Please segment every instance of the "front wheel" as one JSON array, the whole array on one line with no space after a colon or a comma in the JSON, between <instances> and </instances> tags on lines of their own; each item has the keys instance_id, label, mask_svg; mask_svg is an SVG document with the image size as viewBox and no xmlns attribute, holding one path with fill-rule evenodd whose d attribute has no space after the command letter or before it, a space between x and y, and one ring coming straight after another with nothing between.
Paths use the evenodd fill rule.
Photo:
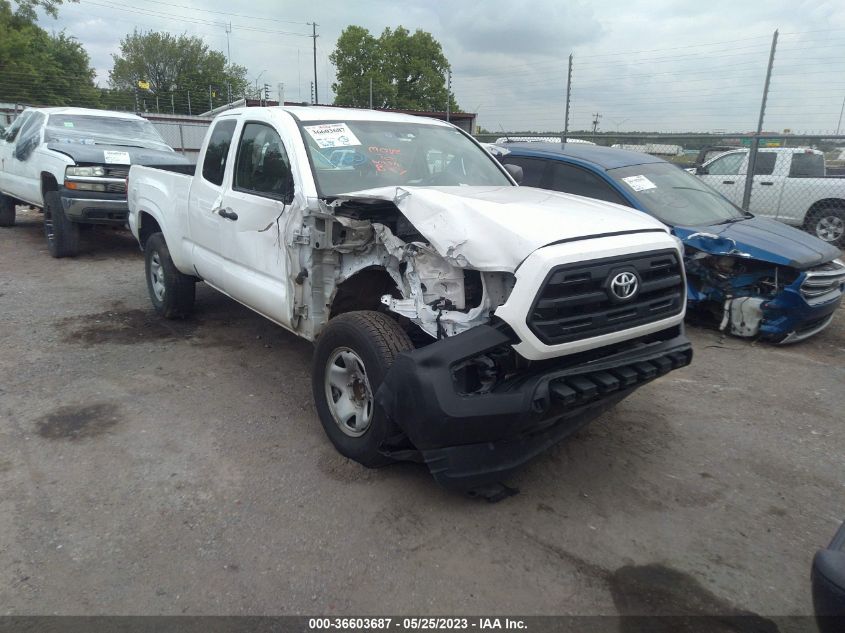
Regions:
<instances>
[{"instance_id":1,"label":"front wheel","mask_svg":"<svg viewBox=\"0 0 845 633\"><path fill-rule=\"evenodd\" d=\"M149 296L157 313L168 319L183 318L189 316L193 309L195 298L195 291L196 279L179 271L173 262L163 235L161 232L151 235L145 246L145 267Z\"/></svg>"},{"instance_id":2,"label":"front wheel","mask_svg":"<svg viewBox=\"0 0 845 633\"><path fill-rule=\"evenodd\" d=\"M841 248L845 246L845 208L838 206L825 206L811 211L808 215L805 226L808 232L825 241L833 244Z\"/></svg>"},{"instance_id":3,"label":"front wheel","mask_svg":"<svg viewBox=\"0 0 845 633\"><path fill-rule=\"evenodd\" d=\"M79 227L67 218L62 207L61 199L58 192L46 192L44 211L44 230L50 255L55 258L72 257L77 255L79 248Z\"/></svg>"},{"instance_id":4,"label":"front wheel","mask_svg":"<svg viewBox=\"0 0 845 633\"><path fill-rule=\"evenodd\" d=\"M375 395L395 359L401 352L413 349L413 345L404 330L389 316L373 311L358 311L343 314L331 319L317 341L312 372L312 389L316 407L322 425L330 440L341 454L368 467L377 467L392 462L379 451L387 439L398 434L399 430L376 402Z\"/></svg>"}]
</instances>

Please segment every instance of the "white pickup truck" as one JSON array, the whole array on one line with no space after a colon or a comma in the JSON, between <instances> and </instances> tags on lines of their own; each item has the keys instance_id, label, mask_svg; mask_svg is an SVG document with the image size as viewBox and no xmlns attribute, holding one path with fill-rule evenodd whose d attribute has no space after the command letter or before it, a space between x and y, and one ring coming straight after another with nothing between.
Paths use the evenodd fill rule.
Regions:
<instances>
[{"instance_id":1,"label":"white pickup truck","mask_svg":"<svg viewBox=\"0 0 845 633\"><path fill-rule=\"evenodd\" d=\"M804 228L808 232L841 248L845 248L845 178L826 175L824 154L817 150L801 148L765 148L758 151L753 180L749 211L755 215L773 218L788 224ZM694 170L697 175L737 205L742 203L748 160L748 149L739 149L722 153Z\"/></svg>"},{"instance_id":2,"label":"white pickup truck","mask_svg":"<svg viewBox=\"0 0 845 633\"><path fill-rule=\"evenodd\" d=\"M28 204L43 210L45 237L52 257L74 256L78 252L80 227L95 224L125 227L127 217L126 180L130 164L188 164L186 160L167 145L150 122L134 114L77 108L56 107L52 108L26 108L0 137L0 226L11 227L15 222L17 204Z\"/></svg>"},{"instance_id":3,"label":"white pickup truck","mask_svg":"<svg viewBox=\"0 0 845 633\"><path fill-rule=\"evenodd\" d=\"M342 454L370 467L401 459L423 461L443 485L469 489L500 478L653 378L690 363L692 351L683 331L686 286L679 244L659 222L631 209L578 197L516 186L508 171L466 134L447 123L404 115L324 107L242 108L218 115L208 133L193 176L164 168L132 166L129 176L129 224L145 252L147 286L153 306L164 317L183 317L192 310L196 282L201 280L294 333L316 343L312 380L316 411L329 438ZM329 159L340 148L346 152L342 161Z\"/></svg>"}]
</instances>

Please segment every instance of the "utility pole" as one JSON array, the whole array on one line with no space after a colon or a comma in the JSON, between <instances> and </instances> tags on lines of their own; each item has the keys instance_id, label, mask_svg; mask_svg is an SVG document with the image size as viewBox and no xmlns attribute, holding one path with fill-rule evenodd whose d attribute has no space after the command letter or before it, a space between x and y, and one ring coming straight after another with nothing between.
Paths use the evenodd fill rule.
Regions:
<instances>
[{"instance_id":1,"label":"utility pole","mask_svg":"<svg viewBox=\"0 0 845 633\"><path fill-rule=\"evenodd\" d=\"M174 93L171 89L171 113L175 115L175 108Z\"/></svg>"},{"instance_id":2,"label":"utility pole","mask_svg":"<svg viewBox=\"0 0 845 633\"><path fill-rule=\"evenodd\" d=\"M593 136L595 136L597 132L598 125L602 115L599 113L594 113L593 116L594 117L592 122L593 124Z\"/></svg>"},{"instance_id":3,"label":"utility pole","mask_svg":"<svg viewBox=\"0 0 845 633\"><path fill-rule=\"evenodd\" d=\"M756 133L752 139L746 171L744 189L742 203L742 208L747 211L749 207L751 197L760 137L762 132L764 118L772 71L778 37L778 30L774 30L764 85L758 122Z\"/></svg>"},{"instance_id":4,"label":"utility pole","mask_svg":"<svg viewBox=\"0 0 845 633\"><path fill-rule=\"evenodd\" d=\"M227 64L231 66L231 58L230 45L229 36L232 30L231 22L228 22L225 26L225 30L227 38Z\"/></svg>"},{"instance_id":5,"label":"utility pole","mask_svg":"<svg viewBox=\"0 0 845 633\"><path fill-rule=\"evenodd\" d=\"M313 51L313 67L314 71L313 92L313 102L316 106L318 102L317 73L317 57L316 44L317 38L316 27L319 26L316 22L307 24L312 25Z\"/></svg>"},{"instance_id":6,"label":"utility pole","mask_svg":"<svg viewBox=\"0 0 845 633\"><path fill-rule=\"evenodd\" d=\"M156 112L159 113L159 96L160 95L156 94Z\"/></svg>"},{"instance_id":7,"label":"utility pole","mask_svg":"<svg viewBox=\"0 0 845 633\"><path fill-rule=\"evenodd\" d=\"M446 121L450 123L450 117L451 113L450 109L451 101L451 97L452 73L451 68L447 68L447 91L446 114Z\"/></svg>"},{"instance_id":8,"label":"utility pole","mask_svg":"<svg viewBox=\"0 0 845 633\"><path fill-rule=\"evenodd\" d=\"M212 90L212 86L210 84L209 86L209 111L213 110Z\"/></svg>"},{"instance_id":9,"label":"utility pole","mask_svg":"<svg viewBox=\"0 0 845 633\"><path fill-rule=\"evenodd\" d=\"M373 109L373 81L371 76L369 79L369 109Z\"/></svg>"},{"instance_id":10,"label":"utility pole","mask_svg":"<svg viewBox=\"0 0 845 633\"><path fill-rule=\"evenodd\" d=\"M315 103L315 85L313 81L311 81L311 104L314 105Z\"/></svg>"},{"instance_id":11,"label":"utility pole","mask_svg":"<svg viewBox=\"0 0 845 633\"><path fill-rule=\"evenodd\" d=\"M571 85L573 61L573 54L571 53L568 59L568 70L566 90L565 115L564 133L561 142L565 143L567 142L569 122L570 107Z\"/></svg>"},{"instance_id":12,"label":"utility pole","mask_svg":"<svg viewBox=\"0 0 845 633\"><path fill-rule=\"evenodd\" d=\"M191 105L190 92L188 89L187 93L187 97L188 113L189 117L191 114Z\"/></svg>"}]
</instances>

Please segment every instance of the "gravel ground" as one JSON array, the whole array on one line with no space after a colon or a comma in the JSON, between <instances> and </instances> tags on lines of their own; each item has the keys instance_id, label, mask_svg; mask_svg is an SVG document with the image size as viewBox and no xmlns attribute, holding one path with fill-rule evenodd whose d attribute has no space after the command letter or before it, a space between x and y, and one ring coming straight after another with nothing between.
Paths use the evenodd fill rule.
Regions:
<instances>
[{"instance_id":1,"label":"gravel ground","mask_svg":"<svg viewBox=\"0 0 845 633\"><path fill-rule=\"evenodd\" d=\"M18 226L0 230L0 373L0 614L552 614L755 613L767 616L810 614L809 569L814 550L827 542L842 519L845 389L845 314L839 312L832 328L810 341L783 349L719 336L716 332L690 327L696 353L693 365L649 384L581 432L537 459L510 482L522 492L495 505L439 489L423 467L408 463L371 472L337 455L323 434L311 402L309 376L311 346L201 284L195 320L167 323L154 316L146 293L141 256L128 232L104 230L84 234L82 255L70 261L49 258L38 213L20 210Z\"/></svg>"}]
</instances>

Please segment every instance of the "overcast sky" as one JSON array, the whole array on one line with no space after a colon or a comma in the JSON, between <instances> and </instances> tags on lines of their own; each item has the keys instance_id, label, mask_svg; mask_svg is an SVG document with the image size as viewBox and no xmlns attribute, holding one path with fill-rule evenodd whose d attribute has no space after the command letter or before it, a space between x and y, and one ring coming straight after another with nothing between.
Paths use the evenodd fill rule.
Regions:
<instances>
[{"instance_id":1,"label":"overcast sky","mask_svg":"<svg viewBox=\"0 0 845 633\"><path fill-rule=\"evenodd\" d=\"M211 47L227 52L224 23L231 22L231 61L247 66L251 81L263 72L260 83L269 82L275 97L282 82L287 100L308 100L313 71L309 21L319 23L317 76L321 103L331 99L332 66L327 60L342 29L351 24L362 25L377 36L385 27L427 30L440 42L453 68L453 89L463 110L479 113L479 124L490 130L563 130L567 56L574 52L570 129L588 129L595 112L600 113L599 130L708 131L746 131L755 129L773 30L781 29L765 130L835 131L845 95L845 1L769 0L765 2L646 0L588 2L553 0L497 0L448 2L436 0L336 0L231 2L222 0L85 0L61 7L59 20L43 17L39 23L49 30L64 30L84 43L104 87L121 37L135 28L201 35Z\"/></svg>"}]
</instances>

